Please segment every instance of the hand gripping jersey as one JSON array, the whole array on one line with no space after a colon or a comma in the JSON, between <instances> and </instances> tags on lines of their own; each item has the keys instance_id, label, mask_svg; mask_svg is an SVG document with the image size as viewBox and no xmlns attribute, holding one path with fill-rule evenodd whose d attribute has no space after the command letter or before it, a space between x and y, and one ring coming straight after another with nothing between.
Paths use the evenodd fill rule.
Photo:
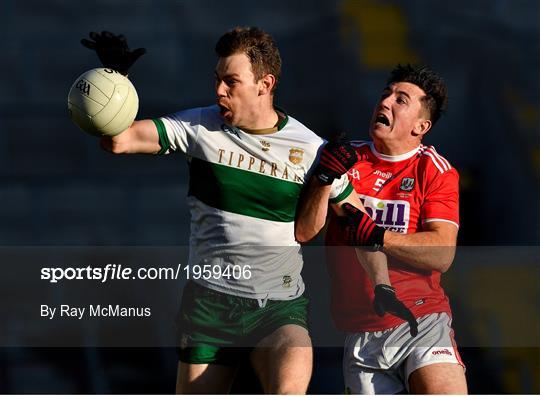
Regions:
<instances>
[{"instance_id":1,"label":"hand gripping jersey","mask_svg":"<svg viewBox=\"0 0 540 396\"><path fill-rule=\"evenodd\" d=\"M349 172L349 179L371 217L377 224L391 231L408 234L422 231L425 224L434 221L449 222L459 227L458 186L458 172L431 146L420 146L408 153L397 156L388 156L378 153L371 142L353 142L360 160ZM404 321L388 314L381 318L373 310L373 285L358 261L353 248L336 247L344 244L344 237L335 216L330 221L326 236L328 264L332 285L332 314L337 327L342 330L350 332L383 330L400 324ZM440 285L440 272L419 270L388 256L389 274L392 285L396 288L398 297L418 317L429 313L450 312L448 299Z\"/></svg>"},{"instance_id":2,"label":"hand gripping jersey","mask_svg":"<svg viewBox=\"0 0 540 396\"><path fill-rule=\"evenodd\" d=\"M225 124L219 114L218 105L182 111L154 120L158 130L162 155L174 151L182 151L188 155L190 178L188 199L191 215L191 229L189 265L209 268L212 272L195 281L203 286L222 292L238 296L263 300L269 299L286 300L295 298L304 292L304 284L301 277L302 260L300 248L294 237L294 219L298 198L308 172L314 163L323 140L292 117L285 117L278 127L278 131L270 134L251 134ZM352 187L345 175L334 183L331 196L340 200L352 193ZM236 271L249 267L249 271Z\"/></svg>"}]
</instances>

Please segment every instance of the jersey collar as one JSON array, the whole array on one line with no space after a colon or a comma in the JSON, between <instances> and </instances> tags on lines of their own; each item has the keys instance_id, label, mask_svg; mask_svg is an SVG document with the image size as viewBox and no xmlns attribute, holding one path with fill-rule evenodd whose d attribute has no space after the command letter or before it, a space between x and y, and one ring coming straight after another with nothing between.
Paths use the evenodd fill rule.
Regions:
<instances>
[{"instance_id":1,"label":"jersey collar","mask_svg":"<svg viewBox=\"0 0 540 396\"><path fill-rule=\"evenodd\" d=\"M279 131L283 129L288 122L289 118L287 112L283 109L277 106L273 106L278 115L278 121L274 127L256 130L244 129L242 130L245 132L252 135L263 135L272 134Z\"/></svg>"},{"instance_id":2,"label":"jersey collar","mask_svg":"<svg viewBox=\"0 0 540 396\"><path fill-rule=\"evenodd\" d=\"M417 154L420 148L420 146L417 147L410 151L403 154L397 155L395 156L383 154L378 152L375 147L373 142L371 142L369 146L372 152L378 159L390 162L397 162L409 159L410 158Z\"/></svg>"},{"instance_id":3,"label":"jersey collar","mask_svg":"<svg viewBox=\"0 0 540 396\"><path fill-rule=\"evenodd\" d=\"M274 106L274 108L277 112L279 117L279 120L277 125L278 131L282 130L288 122L289 121L289 117L285 109L282 108L277 106Z\"/></svg>"}]
</instances>

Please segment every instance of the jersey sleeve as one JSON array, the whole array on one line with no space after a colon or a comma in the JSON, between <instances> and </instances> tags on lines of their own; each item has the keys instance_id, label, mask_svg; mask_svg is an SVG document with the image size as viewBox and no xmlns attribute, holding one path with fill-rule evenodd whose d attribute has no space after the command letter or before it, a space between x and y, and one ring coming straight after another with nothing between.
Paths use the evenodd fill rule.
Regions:
<instances>
[{"instance_id":1,"label":"jersey sleeve","mask_svg":"<svg viewBox=\"0 0 540 396\"><path fill-rule=\"evenodd\" d=\"M180 151L186 154L190 155L193 148L197 140L198 133L202 112L200 108L182 111L152 120L155 124L157 128L159 137L159 143L161 148L158 154L168 154L171 152Z\"/></svg>"},{"instance_id":2,"label":"jersey sleeve","mask_svg":"<svg viewBox=\"0 0 540 396\"><path fill-rule=\"evenodd\" d=\"M347 174L343 174L339 179L334 179L334 180L331 186L330 199L330 203L337 203L343 200L349 196L353 192L353 187L349 180Z\"/></svg>"},{"instance_id":3,"label":"jersey sleeve","mask_svg":"<svg viewBox=\"0 0 540 396\"><path fill-rule=\"evenodd\" d=\"M452 223L459 227L459 176L456 170L453 168L443 173L438 175L430 184L427 189L425 198L421 210L421 215L422 223L437 221L444 221Z\"/></svg>"}]
</instances>

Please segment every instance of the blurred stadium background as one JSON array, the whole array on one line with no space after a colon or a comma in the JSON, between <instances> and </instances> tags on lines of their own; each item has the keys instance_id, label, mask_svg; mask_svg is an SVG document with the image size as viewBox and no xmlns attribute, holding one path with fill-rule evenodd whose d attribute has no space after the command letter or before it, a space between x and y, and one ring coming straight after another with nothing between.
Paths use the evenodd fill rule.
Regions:
<instances>
[{"instance_id":1,"label":"blurred stadium background","mask_svg":"<svg viewBox=\"0 0 540 396\"><path fill-rule=\"evenodd\" d=\"M125 33L132 48L147 47L148 53L133 68L130 76L139 91L141 119L213 102L214 43L222 33L236 25L257 25L270 32L277 40L283 59L283 75L275 101L322 136L343 129L354 139L364 139L372 108L391 68L398 62L426 63L446 78L450 93L449 112L426 138L461 172L461 246L537 246L540 240L540 2L533 0L456 0L451 2L424 0L315 0L263 1L157 0L74 1L2 0L0 7L1 38L0 87L0 245L187 245L189 217L185 203L187 180L185 161L181 157L153 158L149 156L115 157L99 150L96 140L78 130L67 117L66 98L70 85L79 74L99 64L96 55L82 47L78 41L94 29ZM491 266L492 259L482 253L491 249L479 248L476 259L456 266L445 276L456 319L458 345L462 339L471 393L540 393L540 299L539 256L532 254L523 260L513 259L512 249L497 256L508 260ZM4 347L0 352L0 393L172 393L177 359L171 349L22 348ZM316 351L315 371L310 393L342 393L340 348L321 348ZM234 390L253 392L247 371ZM499 339L522 339L521 344L495 342ZM309 274L313 269L306 265L304 272L308 278L325 274ZM520 332L506 325L517 320ZM473 338L496 341L469 342Z\"/></svg>"}]
</instances>

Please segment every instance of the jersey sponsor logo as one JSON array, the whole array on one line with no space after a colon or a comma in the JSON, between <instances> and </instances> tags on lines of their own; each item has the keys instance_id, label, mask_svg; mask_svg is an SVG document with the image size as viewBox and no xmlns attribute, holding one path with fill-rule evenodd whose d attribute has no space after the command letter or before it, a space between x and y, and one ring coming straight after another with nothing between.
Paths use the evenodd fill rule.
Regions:
<instances>
[{"instance_id":1,"label":"jersey sponsor logo","mask_svg":"<svg viewBox=\"0 0 540 396\"><path fill-rule=\"evenodd\" d=\"M406 233L409 225L410 211L410 204L408 201L398 200L386 200L378 199L366 196L360 194L359 197L365 207L367 212L377 225L381 226L390 231L402 233Z\"/></svg>"},{"instance_id":2,"label":"jersey sponsor logo","mask_svg":"<svg viewBox=\"0 0 540 396\"><path fill-rule=\"evenodd\" d=\"M240 139L241 139L238 128L231 126L230 126L226 124L222 124L221 127L221 128L224 132L229 133L236 136Z\"/></svg>"},{"instance_id":3,"label":"jersey sponsor logo","mask_svg":"<svg viewBox=\"0 0 540 396\"><path fill-rule=\"evenodd\" d=\"M445 348L444 349L431 351L433 352L431 353L434 355L447 355L451 356L453 355L451 351Z\"/></svg>"},{"instance_id":4,"label":"jersey sponsor logo","mask_svg":"<svg viewBox=\"0 0 540 396\"><path fill-rule=\"evenodd\" d=\"M303 156L304 150L299 148L294 148L294 147L289 150L289 159L293 164L297 165L301 163L303 159Z\"/></svg>"},{"instance_id":5,"label":"jersey sponsor logo","mask_svg":"<svg viewBox=\"0 0 540 396\"><path fill-rule=\"evenodd\" d=\"M415 179L413 178L409 178L407 177L402 179L400 187L400 190L405 191L412 191L413 187L414 189Z\"/></svg>"},{"instance_id":6,"label":"jersey sponsor logo","mask_svg":"<svg viewBox=\"0 0 540 396\"><path fill-rule=\"evenodd\" d=\"M379 170L376 170L372 173L382 178L386 179L390 179L392 176L392 172L383 172Z\"/></svg>"},{"instance_id":7,"label":"jersey sponsor logo","mask_svg":"<svg viewBox=\"0 0 540 396\"><path fill-rule=\"evenodd\" d=\"M281 165L275 162L268 162L262 159L246 154L218 148L217 150L218 158L218 163L229 166L278 178L298 183L303 183L303 179L293 170L287 165Z\"/></svg>"}]
</instances>

